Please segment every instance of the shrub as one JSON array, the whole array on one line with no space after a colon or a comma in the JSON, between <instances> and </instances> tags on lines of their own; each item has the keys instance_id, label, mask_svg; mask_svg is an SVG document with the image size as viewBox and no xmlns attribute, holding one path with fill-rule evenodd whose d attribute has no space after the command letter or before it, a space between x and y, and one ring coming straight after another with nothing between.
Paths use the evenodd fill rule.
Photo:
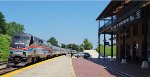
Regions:
<instances>
[{"instance_id":1,"label":"shrub","mask_svg":"<svg viewBox=\"0 0 150 77\"><path fill-rule=\"evenodd\" d=\"M0 33L0 61L6 60L8 58L9 52L8 53L9 49L10 41L11 37L7 35L1 35Z\"/></svg>"}]
</instances>

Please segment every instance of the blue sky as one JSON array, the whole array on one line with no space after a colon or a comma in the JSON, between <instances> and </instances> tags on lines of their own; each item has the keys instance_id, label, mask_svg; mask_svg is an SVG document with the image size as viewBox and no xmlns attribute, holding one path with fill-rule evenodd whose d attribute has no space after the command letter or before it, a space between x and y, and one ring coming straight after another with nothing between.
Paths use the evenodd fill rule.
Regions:
<instances>
[{"instance_id":1,"label":"blue sky","mask_svg":"<svg viewBox=\"0 0 150 77\"><path fill-rule=\"evenodd\" d=\"M32 34L37 37L47 40L51 37L55 37L58 41L60 43L68 44L71 43L80 44L83 42L84 38L88 38L91 43L93 44L94 48L97 46L97 39L98 23L96 20L97 17L103 10L107 5L110 2L108 1L4 1L0 1L0 10L5 16L5 18L7 22L11 22L14 21L24 25L25 29L25 32L28 33ZM100 38L103 39L103 37Z\"/></svg>"}]
</instances>

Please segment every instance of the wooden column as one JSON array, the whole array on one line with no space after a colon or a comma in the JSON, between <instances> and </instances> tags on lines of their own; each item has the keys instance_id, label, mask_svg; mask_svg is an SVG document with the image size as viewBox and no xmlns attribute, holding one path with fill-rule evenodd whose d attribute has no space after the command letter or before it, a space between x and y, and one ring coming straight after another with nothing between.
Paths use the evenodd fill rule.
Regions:
<instances>
[{"instance_id":1,"label":"wooden column","mask_svg":"<svg viewBox=\"0 0 150 77\"><path fill-rule=\"evenodd\" d=\"M106 41L105 30L106 32L105 27L105 18L104 21L104 59L105 57L105 47L106 49L105 43Z\"/></svg>"},{"instance_id":2,"label":"wooden column","mask_svg":"<svg viewBox=\"0 0 150 77\"><path fill-rule=\"evenodd\" d=\"M123 26L123 34L122 32L123 39L122 43L123 43L122 56L122 62L120 63L126 63L125 52L126 51L125 48L125 43L126 39L125 36L126 38L125 33L125 26Z\"/></svg>"},{"instance_id":3,"label":"wooden column","mask_svg":"<svg viewBox=\"0 0 150 77\"><path fill-rule=\"evenodd\" d=\"M143 40L144 46L144 51L142 51L143 55L142 58L143 56L143 60L141 68L149 68L147 54L147 41L148 27L148 8L146 7L144 7L143 10L142 14L143 13L142 15L143 23L142 25L144 26L144 42Z\"/></svg>"},{"instance_id":4,"label":"wooden column","mask_svg":"<svg viewBox=\"0 0 150 77\"><path fill-rule=\"evenodd\" d=\"M111 32L111 59L112 57L111 62L113 59L113 29ZM111 18L111 22L113 23L113 15Z\"/></svg>"},{"instance_id":5,"label":"wooden column","mask_svg":"<svg viewBox=\"0 0 150 77\"><path fill-rule=\"evenodd\" d=\"M100 57L100 30L99 32L100 28L100 21L99 19L99 24L98 35L98 40L99 52L98 51L99 55L99 59Z\"/></svg>"},{"instance_id":6,"label":"wooden column","mask_svg":"<svg viewBox=\"0 0 150 77\"><path fill-rule=\"evenodd\" d=\"M122 55L122 59L121 63L126 63L125 54L125 50L126 52L125 48L126 36L125 30L125 26L123 26L123 31L122 35L123 39L122 43L123 43ZM123 10L125 14L125 0L124 2L124 7Z\"/></svg>"}]
</instances>

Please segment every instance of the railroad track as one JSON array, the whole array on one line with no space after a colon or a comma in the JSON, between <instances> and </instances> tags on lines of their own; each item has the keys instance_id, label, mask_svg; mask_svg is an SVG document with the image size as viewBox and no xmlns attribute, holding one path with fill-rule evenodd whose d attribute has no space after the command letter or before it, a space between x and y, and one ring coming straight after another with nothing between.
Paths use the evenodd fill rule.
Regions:
<instances>
[{"instance_id":1,"label":"railroad track","mask_svg":"<svg viewBox=\"0 0 150 77\"><path fill-rule=\"evenodd\" d=\"M11 67L8 67L0 69L0 75L6 74L6 73L19 69L17 68Z\"/></svg>"},{"instance_id":2,"label":"railroad track","mask_svg":"<svg viewBox=\"0 0 150 77\"><path fill-rule=\"evenodd\" d=\"M0 66L5 65L8 63L6 62L0 62Z\"/></svg>"},{"instance_id":3,"label":"railroad track","mask_svg":"<svg viewBox=\"0 0 150 77\"><path fill-rule=\"evenodd\" d=\"M7 62L0 62L0 70L4 68L6 68L7 64Z\"/></svg>"}]
</instances>

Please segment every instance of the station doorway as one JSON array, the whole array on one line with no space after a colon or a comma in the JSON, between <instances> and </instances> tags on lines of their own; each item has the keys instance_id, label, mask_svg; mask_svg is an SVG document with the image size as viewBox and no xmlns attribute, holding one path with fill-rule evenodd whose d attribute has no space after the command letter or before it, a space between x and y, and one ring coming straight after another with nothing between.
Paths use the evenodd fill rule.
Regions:
<instances>
[{"instance_id":1,"label":"station doorway","mask_svg":"<svg viewBox=\"0 0 150 77\"><path fill-rule=\"evenodd\" d=\"M133 48L132 55L133 53L132 60L135 62L139 62L139 57L136 55L138 55L137 52L138 54L137 45L136 44L138 43L134 42L133 41L133 45L132 50Z\"/></svg>"}]
</instances>

